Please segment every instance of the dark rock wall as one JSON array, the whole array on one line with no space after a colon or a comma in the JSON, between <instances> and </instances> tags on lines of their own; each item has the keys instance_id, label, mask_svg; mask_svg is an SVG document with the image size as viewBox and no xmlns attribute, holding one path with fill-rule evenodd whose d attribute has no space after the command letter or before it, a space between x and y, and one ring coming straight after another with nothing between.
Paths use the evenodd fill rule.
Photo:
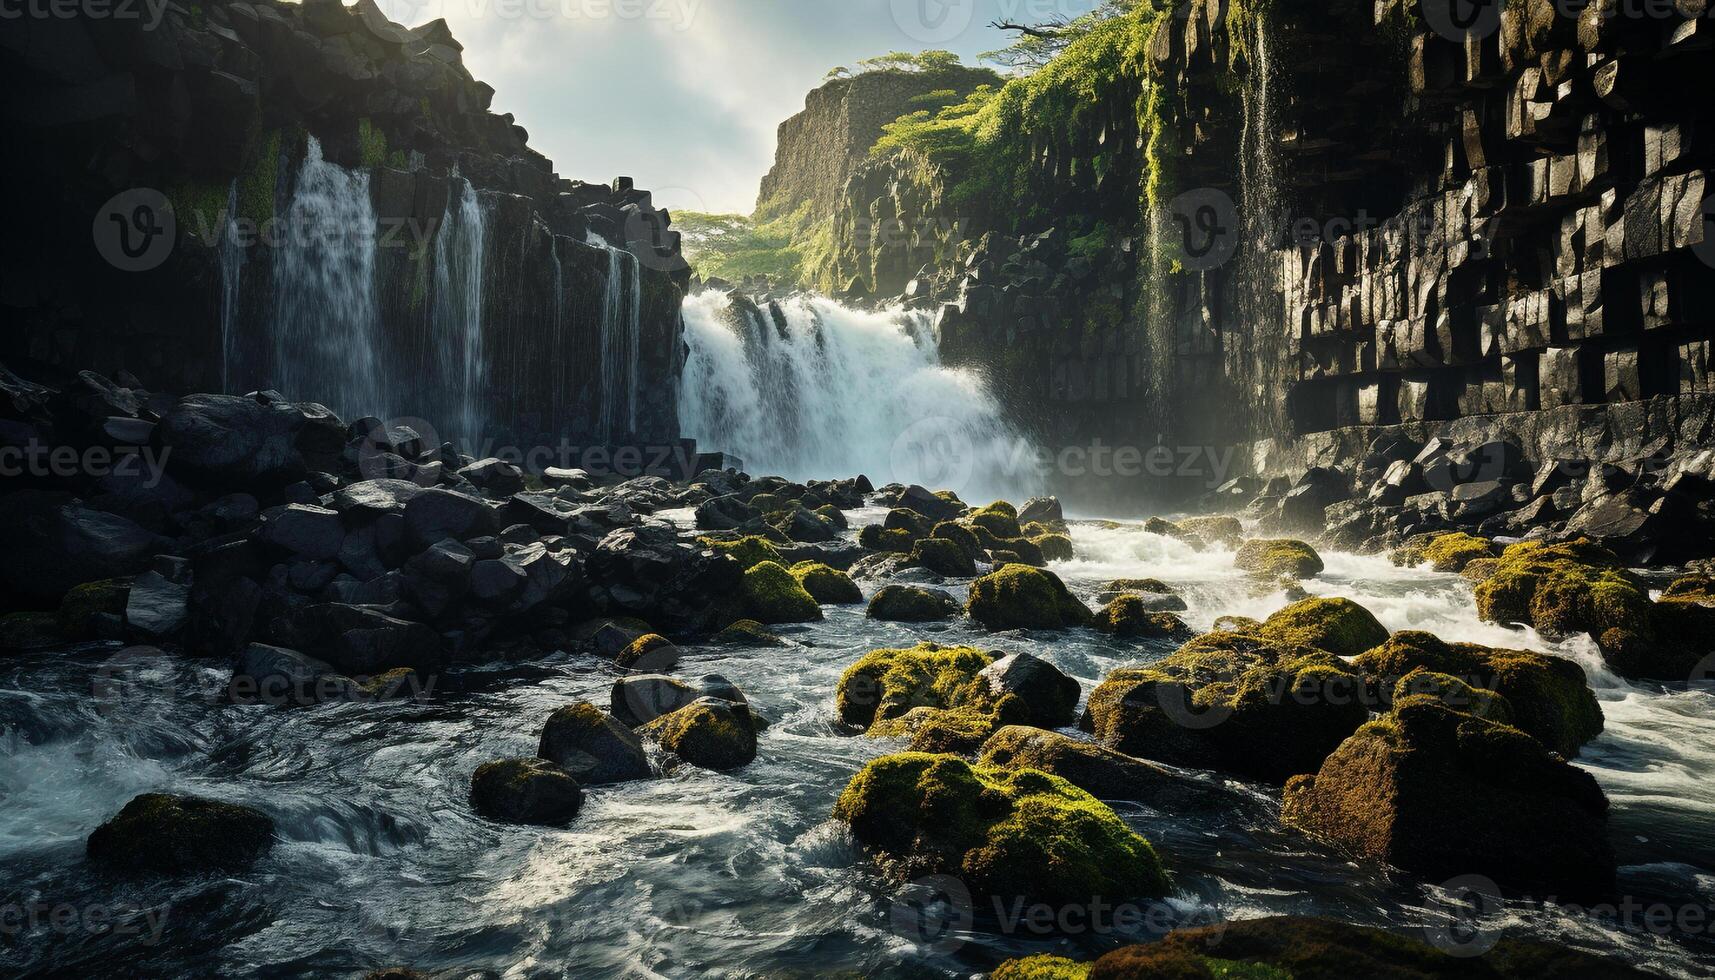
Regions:
<instances>
[{"instance_id":1,"label":"dark rock wall","mask_svg":"<svg viewBox=\"0 0 1715 980\"><path fill-rule=\"evenodd\" d=\"M0 357L50 373L88 367L108 373L124 370L153 386L174 390L243 390L271 386L278 375L267 327L275 305L270 229L289 206L309 137L318 140L327 161L366 170L378 227L348 232L374 235L380 351L391 413L446 421L438 341L430 329L435 247L458 174L478 188L488 222L484 273L482 437L514 442L551 436L587 440L594 435L608 253L586 243L591 235L637 255L643 301L641 379L649 391L635 437L647 440L677 439L676 378L681 346L678 304L689 279L668 215L623 177L610 186L561 179L509 115L487 111L494 91L470 76L444 21L408 31L389 22L369 0L348 8L333 0L293 4L263 1L167 7L163 21L18 18L0 35L0 66L8 140L0 175L17 193L19 229L0 243L6 274L1 298L12 326L0 342ZM113 199L129 205L139 188L159 191L170 204L175 228L171 250L139 271L116 267L100 225ZM223 357L220 242L231 193L248 234L238 314Z\"/></svg>"}]
</instances>

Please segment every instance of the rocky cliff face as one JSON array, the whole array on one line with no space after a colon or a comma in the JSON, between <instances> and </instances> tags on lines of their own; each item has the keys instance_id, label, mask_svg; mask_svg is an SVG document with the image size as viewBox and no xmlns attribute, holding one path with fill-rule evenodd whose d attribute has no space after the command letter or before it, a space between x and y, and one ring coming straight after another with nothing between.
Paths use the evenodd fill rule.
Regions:
<instances>
[{"instance_id":1,"label":"rocky cliff face","mask_svg":"<svg viewBox=\"0 0 1715 980\"><path fill-rule=\"evenodd\" d=\"M804 110L783 122L778 129L776 163L761 183L756 218L764 221L793 212L808 203L813 220L830 216L842 200L847 179L866 161L885 124L922 107L912 100L936 91L952 91L962 96L980 85L998 82L998 76L986 69L952 66L931 72L895 70L870 71L851 77L834 79L808 94Z\"/></svg>"},{"instance_id":2,"label":"rocky cliff face","mask_svg":"<svg viewBox=\"0 0 1715 980\"><path fill-rule=\"evenodd\" d=\"M440 20L410 31L388 21L369 0L348 8L335 0L237 2L163 7L161 20L24 18L10 23L1 42L9 149L0 171L20 195L20 228L0 246L8 272L4 301L14 325L0 347L8 365L126 371L151 385L188 391L299 387L291 396L336 401L358 391L339 411L467 420L470 439L676 439L679 304L688 277L668 215L626 179L593 185L559 177L511 116L488 111L493 91L463 68L460 46ZM607 360L637 354L636 372L603 370Z\"/></svg>"},{"instance_id":3,"label":"rocky cliff face","mask_svg":"<svg viewBox=\"0 0 1715 980\"><path fill-rule=\"evenodd\" d=\"M1303 459L1309 448L1366 441L1303 437L1357 426L1358 431L1555 410L1562 424L1496 423L1530 440L1533 459L1573 445L1631 452L1655 439L1705 445L1712 435L1706 400L1713 289L1708 170L1715 159L1707 107L1691 98L1715 68L1708 8L1698 1L1646 11L1606 2L1569 14L1546 0L1494 5L1471 33L1458 33L1412 5L1336 2L1309 12L1281 4L1192 0L1157 22L1147 52L1148 91L1109 84L1117 112L1105 123L1072 127L1031 148L1042 178L1008 214L956 215L937 201L936 182L904 157L872 165L890 170L850 184L841 214L897 210L900 186L915 187L916 224L964 229L930 249L903 244L881 263L918 269L906 295L941 312L942 338L951 355L990 365L1045 434L1217 444L1263 440L1257 459ZM842 251L855 276L879 258L847 246Z\"/></svg>"}]
</instances>

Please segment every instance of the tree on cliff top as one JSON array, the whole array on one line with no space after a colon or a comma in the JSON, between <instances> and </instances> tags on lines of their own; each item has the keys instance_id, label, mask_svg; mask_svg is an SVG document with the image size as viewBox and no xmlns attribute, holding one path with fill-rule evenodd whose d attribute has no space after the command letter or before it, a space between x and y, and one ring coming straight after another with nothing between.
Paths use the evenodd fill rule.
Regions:
<instances>
[{"instance_id":1,"label":"tree on cliff top","mask_svg":"<svg viewBox=\"0 0 1715 980\"><path fill-rule=\"evenodd\" d=\"M991 23L991 28L1017 33L1016 39L1006 48L984 53L981 58L1013 69L1031 71L1045 66L1074 42L1087 35L1101 23L1129 13L1138 6L1151 4L1153 0L1103 0L1094 9L1076 18L1060 17L1038 23L1028 23L1000 20Z\"/></svg>"},{"instance_id":2,"label":"tree on cliff top","mask_svg":"<svg viewBox=\"0 0 1715 980\"><path fill-rule=\"evenodd\" d=\"M894 71L918 74L932 74L964 67L957 53L944 50L930 50L921 52L894 52L858 61L856 65L858 74L874 72ZM823 81L829 81L839 78L851 77L853 72L845 66L839 66L829 71Z\"/></svg>"}]
</instances>

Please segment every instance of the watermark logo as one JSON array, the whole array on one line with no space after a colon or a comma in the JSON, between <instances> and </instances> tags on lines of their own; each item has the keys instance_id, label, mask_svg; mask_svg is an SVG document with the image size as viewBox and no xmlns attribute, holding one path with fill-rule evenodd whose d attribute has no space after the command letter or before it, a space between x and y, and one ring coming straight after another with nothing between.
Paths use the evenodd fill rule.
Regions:
<instances>
[{"instance_id":1,"label":"watermark logo","mask_svg":"<svg viewBox=\"0 0 1715 980\"><path fill-rule=\"evenodd\" d=\"M1168 204L1167 216L1173 230L1174 259L1186 270L1196 272L1208 271L1218 268L1231 260L1237 250L1241 236L1236 205L1229 195L1217 188L1197 188L1179 195Z\"/></svg>"},{"instance_id":2,"label":"watermark logo","mask_svg":"<svg viewBox=\"0 0 1715 980\"><path fill-rule=\"evenodd\" d=\"M893 20L903 33L915 41L925 44L940 44L961 36L970 28L974 20L976 5L975 0L891 0L890 4Z\"/></svg>"},{"instance_id":3,"label":"watermark logo","mask_svg":"<svg viewBox=\"0 0 1715 980\"><path fill-rule=\"evenodd\" d=\"M889 911L889 924L892 932L916 946L920 953L949 953L962 946L970 932L974 916L974 907L970 890L959 878L948 875L934 875L913 880L895 899Z\"/></svg>"},{"instance_id":4,"label":"watermark logo","mask_svg":"<svg viewBox=\"0 0 1715 980\"><path fill-rule=\"evenodd\" d=\"M932 416L917 421L906 427L894 441L889 460L895 482L931 487L941 487L960 493L971 478L977 453L969 435L957 421L946 417Z\"/></svg>"},{"instance_id":5,"label":"watermark logo","mask_svg":"<svg viewBox=\"0 0 1715 980\"><path fill-rule=\"evenodd\" d=\"M1443 914L1439 921L1424 927L1424 938L1433 947L1452 956L1466 958L1482 956L1491 950L1501 938L1501 930L1489 927L1486 922L1502 907L1502 898L1498 886L1493 880L1481 875L1471 874L1457 877L1442 884L1435 894L1435 904Z\"/></svg>"},{"instance_id":6,"label":"watermark logo","mask_svg":"<svg viewBox=\"0 0 1715 980\"><path fill-rule=\"evenodd\" d=\"M98 253L112 266L124 272L144 272L152 270L164 263L174 247L177 225L172 205L163 193L151 188L136 188L114 195L97 212L92 228L93 240Z\"/></svg>"},{"instance_id":7,"label":"watermark logo","mask_svg":"<svg viewBox=\"0 0 1715 980\"><path fill-rule=\"evenodd\" d=\"M1501 24L1503 0L1423 0L1422 7L1423 15L1432 30L1447 40L1462 44L1469 38L1487 38L1498 32Z\"/></svg>"}]
</instances>

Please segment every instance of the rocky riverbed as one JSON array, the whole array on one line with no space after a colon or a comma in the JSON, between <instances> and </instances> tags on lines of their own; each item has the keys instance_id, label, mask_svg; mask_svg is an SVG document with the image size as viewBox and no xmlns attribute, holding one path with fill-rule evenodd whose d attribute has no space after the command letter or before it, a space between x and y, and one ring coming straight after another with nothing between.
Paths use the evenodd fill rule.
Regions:
<instances>
[{"instance_id":1,"label":"rocky riverbed","mask_svg":"<svg viewBox=\"0 0 1715 980\"><path fill-rule=\"evenodd\" d=\"M349 421L274 393L173 398L88 373L60 389L7 378L20 421L45 439L160 465L139 477L47 474L8 495L6 655L0 687L4 957L18 972L359 974L391 967L452 974L541 969L580 975L921 975L1074 976L1110 950L1090 975L1143 976L1164 956L1204 969L1463 967L1502 975L1623 975L1617 961L1656 975L1708 976L1712 950L1692 916L1707 908L1715 855L1705 839L1715 728L1707 679L1709 578L1660 566L1642 569L1570 527L1542 527L1527 541L1447 529L1367 546L1286 537L1278 486L1237 514L1116 521L1068 517L1054 499L969 504L950 493L856 479L802 483L723 470L630 479L472 459L375 420Z\"/></svg>"}]
</instances>

